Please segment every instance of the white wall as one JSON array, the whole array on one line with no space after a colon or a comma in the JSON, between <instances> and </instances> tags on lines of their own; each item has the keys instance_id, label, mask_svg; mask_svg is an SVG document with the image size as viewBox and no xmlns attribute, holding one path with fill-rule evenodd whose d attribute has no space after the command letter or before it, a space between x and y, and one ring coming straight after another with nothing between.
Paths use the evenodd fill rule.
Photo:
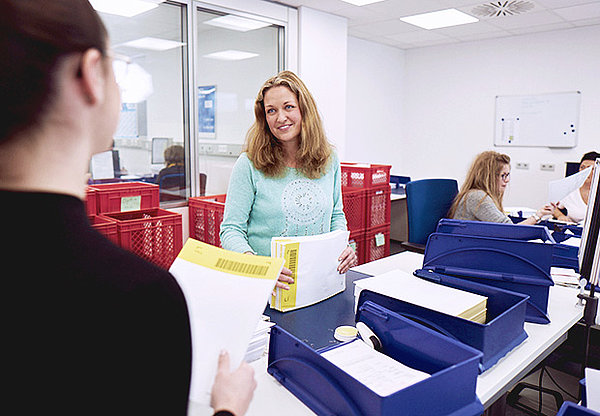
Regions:
<instances>
[{"instance_id":1,"label":"white wall","mask_svg":"<svg viewBox=\"0 0 600 416\"><path fill-rule=\"evenodd\" d=\"M298 58L299 70L298 74L302 79L315 99L322 117L327 136L330 142L335 145L340 158L344 158L346 143L346 84L347 62L347 19L311 9L306 7L300 7L298 14L298 33L299 39Z\"/></svg>"},{"instance_id":2,"label":"white wall","mask_svg":"<svg viewBox=\"0 0 600 416\"><path fill-rule=\"evenodd\" d=\"M588 27L466 43L407 50L405 57L405 72L396 74L404 79L402 102L404 126L401 130L401 143L391 140L380 148L380 155L390 155L396 171L416 178L431 177L454 177L462 181L473 157L480 151L492 149L509 154L513 162L510 187L505 197L505 206L515 205L537 207L546 202L547 181L564 176L564 161L578 161L584 152L600 149L600 84L598 69L600 65L600 26ZM579 137L579 146L569 149L493 147L495 95L516 95L571 91L582 91ZM556 165L555 172L541 172L538 165L543 162L550 162ZM514 170L514 162L530 162L530 171ZM382 105L394 105L399 97L382 96ZM353 140L349 147L359 147Z\"/></svg>"},{"instance_id":3,"label":"white wall","mask_svg":"<svg viewBox=\"0 0 600 416\"><path fill-rule=\"evenodd\" d=\"M403 174L404 170L398 166L399 155L402 150L402 132L405 127L403 120L404 77L405 51L392 47L356 38L348 37L347 95L347 128L346 161L392 164L392 173Z\"/></svg>"}]
</instances>

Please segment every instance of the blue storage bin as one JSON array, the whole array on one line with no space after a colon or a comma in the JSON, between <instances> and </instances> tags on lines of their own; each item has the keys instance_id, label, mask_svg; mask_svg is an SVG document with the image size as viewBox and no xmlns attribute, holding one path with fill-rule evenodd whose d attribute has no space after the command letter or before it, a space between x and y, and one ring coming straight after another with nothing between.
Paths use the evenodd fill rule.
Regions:
<instances>
[{"instance_id":1,"label":"blue storage bin","mask_svg":"<svg viewBox=\"0 0 600 416\"><path fill-rule=\"evenodd\" d=\"M415 323L371 302L365 302L358 311L358 320L364 322L380 339L386 355L413 368L428 373L431 377L384 397L380 396L330 362L303 342L276 325L271 330L267 371L318 415L371 416L405 415L472 416L483 414L483 407L476 395L475 390L481 352ZM322 352L340 345L320 350Z\"/></svg>"},{"instance_id":2,"label":"blue storage bin","mask_svg":"<svg viewBox=\"0 0 600 416\"><path fill-rule=\"evenodd\" d=\"M433 233L429 237L426 247L423 268L438 273L473 280L495 287L524 294L529 296L526 313L526 321L545 324L550 322L547 313L549 287L554 285L550 272L553 259L553 245L530 243L526 241L442 233Z\"/></svg>"},{"instance_id":3,"label":"blue storage bin","mask_svg":"<svg viewBox=\"0 0 600 416\"><path fill-rule=\"evenodd\" d=\"M371 301L403 316L433 329L456 340L464 343L482 352L479 368L480 373L490 368L501 358L527 338L527 334L524 329L525 316L528 296L463 279L431 272L427 270L415 270L414 275L430 281L454 288L464 290L487 297L487 322L483 324L439 312L367 290L361 290L357 304L359 308L365 301Z\"/></svg>"},{"instance_id":4,"label":"blue storage bin","mask_svg":"<svg viewBox=\"0 0 600 416\"><path fill-rule=\"evenodd\" d=\"M553 243L553 257L552 266L574 269L577 272L579 268L578 255L578 247L569 246L560 244L555 238L556 232L550 233L548 227L541 225L520 225L473 221L449 219L443 219L439 221L436 232L441 233L468 235L496 238L512 239L525 241L539 239ZM560 241L565 241L568 237L561 237Z\"/></svg>"},{"instance_id":5,"label":"blue storage bin","mask_svg":"<svg viewBox=\"0 0 600 416\"><path fill-rule=\"evenodd\" d=\"M559 410L556 416L600 416L600 413L594 411L585 407L574 404L576 403L565 401Z\"/></svg>"}]
</instances>

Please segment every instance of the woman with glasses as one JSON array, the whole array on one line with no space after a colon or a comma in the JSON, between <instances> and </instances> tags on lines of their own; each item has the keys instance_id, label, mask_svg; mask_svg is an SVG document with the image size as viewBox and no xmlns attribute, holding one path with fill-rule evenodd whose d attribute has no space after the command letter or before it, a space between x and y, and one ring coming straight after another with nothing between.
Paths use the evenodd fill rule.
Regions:
<instances>
[{"instance_id":1,"label":"woman with glasses","mask_svg":"<svg viewBox=\"0 0 600 416\"><path fill-rule=\"evenodd\" d=\"M5 57L0 69L0 215L4 242L2 252L5 270L2 283L3 339L2 376L6 380L0 414L123 415L183 415L187 413L191 371L191 335L186 301L176 281L169 273L114 245L90 226L84 204L86 175L92 154L110 149L120 110L119 88L115 80L105 27L87 0L0 0L0 56ZM252 369L246 364L234 371L229 370L229 355L222 354L213 389L212 405L221 415L244 414L255 386Z\"/></svg>"},{"instance_id":2,"label":"woman with glasses","mask_svg":"<svg viewBox=\"0 0 600 416\"><path fill-rule=\"evenodd\" d=\"M510 156L492 151L484 151L476 157L469 170L460 191L456 196L449 212L449 218L462 220L481 221L504 223L512 223L511 219L504 213L503 204L503 196L510 179ZM552 206L548 204L541 208L537 212L520 223L533 225L539 222L543 216L552 214Z\"/></svg>"}]
</instances>

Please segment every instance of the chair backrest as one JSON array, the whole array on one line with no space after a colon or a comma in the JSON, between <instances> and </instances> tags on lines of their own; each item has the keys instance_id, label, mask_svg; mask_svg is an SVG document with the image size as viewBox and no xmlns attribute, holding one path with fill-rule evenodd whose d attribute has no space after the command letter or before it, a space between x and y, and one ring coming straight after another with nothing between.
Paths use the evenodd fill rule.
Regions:
<instances>
[{"instance_id":1,"label":"chair backrest","mask_svg":"<svg viewBox=\"0 0 600 416\"><path fill-rule=\"evenodd\" d=\"M163 175L160 179L159 185L160 191L160 201L169 201L176 200L185 199L186 195L186 188L185 173L176 173L174 174L169 174Z\"/></svg>"},{"instance_id":2,"label":"chair backrest","mask_svg":"<svg viewBox=\"0 0 600 416\"><path fill-rule=\"evenodd\" d=\"M458 191L458 182L454 179L423 179L409 182L406 185L407 207L409 242L419 244L426 244L428 236L436 230L438 221L446 216Z\"/></svg>"}]
</instances>

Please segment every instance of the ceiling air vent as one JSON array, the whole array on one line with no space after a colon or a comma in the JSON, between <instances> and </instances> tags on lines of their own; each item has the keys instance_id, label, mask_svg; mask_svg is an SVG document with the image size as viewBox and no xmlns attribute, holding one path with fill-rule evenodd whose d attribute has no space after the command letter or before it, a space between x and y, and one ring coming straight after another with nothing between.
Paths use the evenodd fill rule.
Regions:
<instances>
[{"instance_id":1,"label":"ceiling air vent","mask_svg":"<svg viewBox=\"0 0 600 416\"><path fill-rule=\"evenodd\" d=\"M533 2L525 0L507 0L503 1L498 1L486 3L473 8L472 13L481 17L496 17L517 15L525 13L534 8Z\"/></svg>"}]
</instances>

